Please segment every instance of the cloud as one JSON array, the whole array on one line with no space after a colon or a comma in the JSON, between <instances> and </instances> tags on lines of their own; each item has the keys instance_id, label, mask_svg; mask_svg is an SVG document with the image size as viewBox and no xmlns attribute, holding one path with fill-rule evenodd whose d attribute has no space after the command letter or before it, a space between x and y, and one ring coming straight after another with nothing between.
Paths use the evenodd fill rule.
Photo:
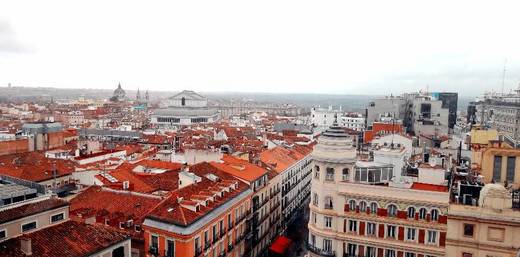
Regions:
<instances>
[{"instance_id":1,"label":"cloud","mask_svg":"<svg viewBox=\"0 0 520 257\"><path fill-rule=\"evenodd\" d=\"M0 20L0 53L23 53L30 52L31 48L26 45L19 40L13 28L10 23L4 20Z\"/></svg>"}]
</instances>

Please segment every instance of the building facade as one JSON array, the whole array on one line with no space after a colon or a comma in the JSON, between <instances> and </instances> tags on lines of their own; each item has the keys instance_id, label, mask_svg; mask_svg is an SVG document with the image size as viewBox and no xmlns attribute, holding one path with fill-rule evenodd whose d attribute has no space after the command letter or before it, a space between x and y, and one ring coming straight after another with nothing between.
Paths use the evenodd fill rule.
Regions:
<instances>
[{"instance_id":1,"label":"building facade","mask_svg":"<svg viewBox=\"0 0 520 257\"><path fill-rule=\"evenodd\" d=\"M192 91L185 90L171 97L162 103L163 108L155 110L151 117L151 123L157 126L175 126L197 124L202 124L216 122L219 118L219 112L215 109L207 106L207 98Z\"/></svg>"},{"instance_id":2,"label":"building facade","mask_svg":"<svg viewBox=\"0 0 520 257\"><path fill-rule=\"evenodd\" d=\"M517 236L520 232L520 213L514 208L511 193L499 184L487 184L481 189L478 205L474 206L457 203L450 204L448 215L448 231L446 243L446 256L461 257L515 257L520 255L520 237Z\"/></svg>"},{"instance_id":3,"label":"building facade","mask_svg":"<svg viewBox=\"0 0 520 257\"><path fill-rule=\"evenodd\" d=\"M357 161L356 152L346 134L338 126L333 126L320 137L312 153L313 167L310 210L308 248L311 256L328 256L405 257L417 257L444 256L446 229L446 215L449 196L447 192L416 190L389 186L393 168L392 164L379 166L366 164Z\"/></svg>"}]
</instances>

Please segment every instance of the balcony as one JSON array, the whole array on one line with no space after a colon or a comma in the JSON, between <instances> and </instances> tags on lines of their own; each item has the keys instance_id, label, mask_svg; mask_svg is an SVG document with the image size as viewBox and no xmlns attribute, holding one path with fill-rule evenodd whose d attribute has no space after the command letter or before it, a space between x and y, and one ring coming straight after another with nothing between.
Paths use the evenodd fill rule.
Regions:
<instances>
[{"instance_id":1,"label":"balcony","mask_svg":"<svg viewBox=\"0 0 520 257\"><path fill-rule=\"evenodd\" d=\"M218 234L214 234L213 237L212 243L216 243L220 238Z\"/></svg>"},{"instance_id":2,"label":"balcony","mask_svg":"<svg viewBox=\"0 0 520 257\"><path fill-rule=\"evenodd\" d=\"M220 257L225 257L226 253L227 252L224 251L220 252L221 253L217 256Z\"/></svg>"},{"instance_id":3,"label":"balcony","mask_svg":"<svg viewBox=\"0 0 520 257\"><path fill-rule=\"evenodd\" d=\"M335 251L329 251L322 249L316 247L308 243L307 244L307 249L311 252L315 254L319 255L323 257L335 257Z\"/></svg>"},{"instance_id":4,"label":"balcony","mask_svg":"<svg viewBox=\"0 0 520 257\"><path fill-rule=\"evenodd\" d=\"M229 252L233 250L234 246L233 244L229 244L227 248L228 253Z\"/></svg>"},{"instance_id":5,"label":"balcony","mask_svg":"<svg viewBox=\"0 0 520 257\"><path fill-rule=\"evenodd\" d=\"M239 244L245 237L245 234L241 234L243 235L239 235L235 240L235 245Z\"/></svg>"},{"instance_id":6,"label":"balcony","mask_svg":"<svg viewBox=\"0 0 520 257\"><path fill-rule=\"evenodd\" d=\"M174 257L174 252L171 250L165 250L164 257ZM196 254L195 256L197 256Z\"/></svg>"},{"instance_id":7,"label":"balcony","mask_svg":"<svg viewBox=\"0 0 520 257\"><path fill-rule=\"evenodd\" d=\"M228 232L232 230L234 228L234 224L233 223L229 223L228 226Z\"/></svg>"},{"instance_id":8,"label":"balcony","mask_svg":"<svg viewBox=\"0 0 520 257\"><path fill-rule=\"evenodd\" d=\"M227 231L224 229L223 228L220 232L220 236L218 237L224 237L226 235Z\"/></svg>"}]
</instances>

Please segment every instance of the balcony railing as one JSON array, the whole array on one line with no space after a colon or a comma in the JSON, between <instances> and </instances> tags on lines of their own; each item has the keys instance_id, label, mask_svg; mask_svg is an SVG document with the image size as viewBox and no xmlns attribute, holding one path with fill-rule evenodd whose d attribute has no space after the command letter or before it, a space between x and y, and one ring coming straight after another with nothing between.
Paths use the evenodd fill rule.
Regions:
<instances>
[{"instance_id":1,"label":"balcony railing","mask_svg":"<svg viewBox=\"0 0 520 257\"><path fill-rule=\"evenodd\" d=\"M233 250L234 245L233 244L229 244L227 248L228 253L229 252Z\"/></svg>"},{"instance_id":2,"label":"balcony railing","mask_svg":"<svg viewBox=\"0 0 520 257\"><path fill-rule=\"evenodd\" d=\"M324 257L335 257L335 251L329 250L320 249L320 248L314 246L308 243L307 245L307 249L313 253Z\"/></svg>"}]
</instances>

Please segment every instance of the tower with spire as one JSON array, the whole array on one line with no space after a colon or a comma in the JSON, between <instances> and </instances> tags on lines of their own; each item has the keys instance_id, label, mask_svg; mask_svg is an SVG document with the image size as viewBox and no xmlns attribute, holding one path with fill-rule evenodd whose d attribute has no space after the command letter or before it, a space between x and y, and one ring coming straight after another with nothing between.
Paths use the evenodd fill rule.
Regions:
<instances>
[{"instance_id":1,"label":"tower with spire","mask_svg":"<svg viewBox=\"0 0 520 257\"><path fill-rule=\"evenodd\" d=\"M140 92L139 87L137 91L136 98L137 102L140 102L141 98L140 96Z\"/></svg>"}]
</instances>

